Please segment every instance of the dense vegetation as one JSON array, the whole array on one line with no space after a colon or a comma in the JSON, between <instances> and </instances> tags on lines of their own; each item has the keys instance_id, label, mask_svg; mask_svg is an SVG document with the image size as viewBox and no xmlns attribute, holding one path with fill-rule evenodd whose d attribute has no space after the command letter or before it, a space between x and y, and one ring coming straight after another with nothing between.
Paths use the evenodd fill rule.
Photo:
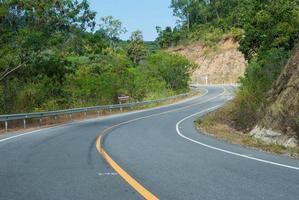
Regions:
<instances>
[{"instance_id":1,"label":"dense vegetation","mask_svg":"<svg viewBox=\"0 0 299 200\"><path fill-rule=\"evenodd\" d=\"M287 60L292 49L296 43L299 31L299 1L295 0L172 0L171 6L175 16L179 17L180 21L179 25L173 29L168 27L164 30L157 28L159 35L157 42L163 49L179 43L199 40L203 42L207 45L214 45L226 35L230 35L240 43L240 50L245 56L249 64L244 78L240 79L241 87L231 111L231 116L238 128L249 130L256 122L259 118L259 109L265 100L268 91L271 87L272 83L276 80Z\"/></svg>"},{"instance_id":2,"label":"dense vegetation","mask_svg":"<svg viewBox=\"0 0 299 200\"><path fill-rule=\"evenodd\" d=\"M160 52L154 43L144 42L141 31L133 32L129 41L122 41L119 36L126 31L121 22L110 17L105 17L97 24L95 20L96 13L90 10L88 1L54 0L43 1L37 0L0 0L0 113L28 112L104 104L117 103L118 95L129 95L132 101L155 98L170 95L188 90L189 73L191 65L185 58Z\"/></svg>"}]
</instances>

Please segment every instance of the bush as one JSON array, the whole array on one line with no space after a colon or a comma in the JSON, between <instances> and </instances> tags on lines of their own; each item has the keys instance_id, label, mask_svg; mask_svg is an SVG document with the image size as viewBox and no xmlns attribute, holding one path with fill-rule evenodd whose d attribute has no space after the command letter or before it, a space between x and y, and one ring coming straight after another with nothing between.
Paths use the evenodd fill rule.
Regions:
<instances>
[{"instance_id":1,"label":"bush","mask_svg":"<svg viewBox=\"0 0 299 200\"><path fill-rule=\"evenodd\" d=\"M149 71L152 75L152 76L156 76L160 77L166 82L167 86L168 89L173 90L178 93L178 92L182 92L188 90L189 87L190 73L194 66L194 65L190 64L188 60L185 58L179 55L173 54L169 54L164 52L160 52L149 56L149 57L146 65Z\"/></svg>"},{"instance_id":2,"label":"bush","mask_svg":"<svg viewBox=\"0 0 299 200\"><path fill-rule=\"evenodd\" d=\"M235 104L234 115L235 113L234 119L239 127L246 129L248 128L252 128L259 118L259 114L258 110L262 104L265 100L267 93L272 87L272 83L276 80L280 73L282 68L285 64L288 57L288 52L284 50L280 49L273 48L260 53L250 61L244 76L240 81L241 82L241 86L239 91L234 102Z\"/></svg>"},{"instance_id":3,"label":"bush","mask_svg":"<svg viewBox=\"0 0 299 200\"><path fill-rule=\"evenodd\" d=\"M234 39L236 41L240 41L243 37L244 39L245 33L245 31L243 29L234 27L232 29L231 27L230 34Z\"/></svg>"},{"instance_id":4,"label":"bush","mask_svg":"<svg viewBox=\"0 0 299 200\"><path fill-rule=\"evenodd\" d=\"M217 45L220 40L223 39L224 35L224 33L222 29L213 26L207 25L199 25L195 27L194 26L193 30L189 35L189 40L194 41L200 41L209 46L213 46Z\"/></svg>"}]
</instances>

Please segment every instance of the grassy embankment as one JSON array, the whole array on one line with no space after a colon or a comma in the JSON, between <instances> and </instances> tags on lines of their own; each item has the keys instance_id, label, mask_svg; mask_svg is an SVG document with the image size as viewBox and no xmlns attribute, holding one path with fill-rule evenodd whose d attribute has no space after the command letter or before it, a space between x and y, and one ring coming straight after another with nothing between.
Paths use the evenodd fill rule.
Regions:
<instances>
[{"instance_id":1,"label":"grassy embankment","mask_svg":"<svg viewBox=\"0 0 299 200\"><path fill-rule=\"evenodd\" d=\"M195 121L196 125L200 132L225 141L230 142L228 143L243 145L254 149L273 153L281 155L287 155L295 158L299 158L299 147L295 148L287 148L281 145L275 144L268 144L252 136L247 132L239 130L235 125L232 113L234 109L232 107L234 103L229 103L228 105L203 117L202 117Z\"/></svg>"}]
</instances>

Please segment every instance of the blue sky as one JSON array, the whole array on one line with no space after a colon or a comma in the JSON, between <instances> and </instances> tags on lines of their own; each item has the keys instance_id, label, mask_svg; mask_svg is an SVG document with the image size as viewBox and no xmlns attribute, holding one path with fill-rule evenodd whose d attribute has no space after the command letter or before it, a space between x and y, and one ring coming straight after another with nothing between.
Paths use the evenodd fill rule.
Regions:
<instances>
[{"instance_id":1,"label":"blue sky","mask_svg":"<svg viewBox=\"0 0 299 200\"><path fill-rule=\"evenodd\" d=\"M104 16L111 16L122 21L123 25L129 32L122 36L123 39L127 39L132 31L141 30L143 33L145 40L149 41L153 41L157 36L155 27L158 26L164 27L167 26L175 26L176 18L172 16L172 11L169 7L170 3L170 0L89 0L92 10L97 12L97 23L99 23L100 18Z\"/></svg>"}]
</instances>

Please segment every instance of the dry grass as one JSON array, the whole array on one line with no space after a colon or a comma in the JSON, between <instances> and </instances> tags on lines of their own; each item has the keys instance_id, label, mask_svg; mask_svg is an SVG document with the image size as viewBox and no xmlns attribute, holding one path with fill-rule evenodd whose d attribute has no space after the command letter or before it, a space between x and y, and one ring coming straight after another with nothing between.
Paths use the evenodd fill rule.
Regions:
<instances>
[{"instance_id":1,"label":"dry grass","mask_svg":"<svg viewBox=\"0 0 299 200\"><path fill-rule=\"evenodd\" d=\"M218 111L213 112L204 117L197 120L196 123L197 128L201 130L204 133L225 141L235 144L243 145L254 149L273 153L281 155L287 155L299 159L299 147L293 148L287 148L283 146L276 144L268 144L247 134L237 130L232 127L227 119L227 115L225 115L226 109L223 109ZM223 120L224 117L227 120Z\"/></svg>"}]
</instances>

